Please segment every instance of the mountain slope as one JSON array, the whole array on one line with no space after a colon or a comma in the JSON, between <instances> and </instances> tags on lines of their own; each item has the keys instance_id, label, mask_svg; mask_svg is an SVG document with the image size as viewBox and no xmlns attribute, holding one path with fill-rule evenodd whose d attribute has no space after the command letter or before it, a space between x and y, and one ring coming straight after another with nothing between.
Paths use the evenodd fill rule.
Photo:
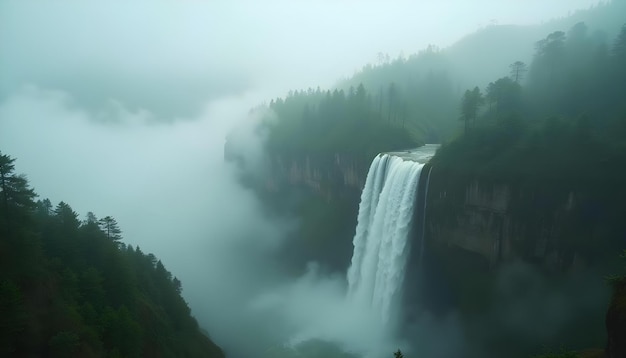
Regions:
<instances>
[{"instance_id":1,"label":"mountain slope","mask_svg":"<svg viewBox=\"0 0 626 358\"><path fill-rule=\"evenodd\" d=\"M180 295L182 289L181 282L170 274L155 256L121 243L121 231L114 219L108 216L99 220L90 212L83 222L67 203L61 202L54 209L49 200L34 201L36 194L29 186L25 177L14 173L14 159L0 153L0 354L4 357L67 357L71 356L92 357L224 357L221 349L202 333L187 304Z\"/></svg>"}]
</instances>

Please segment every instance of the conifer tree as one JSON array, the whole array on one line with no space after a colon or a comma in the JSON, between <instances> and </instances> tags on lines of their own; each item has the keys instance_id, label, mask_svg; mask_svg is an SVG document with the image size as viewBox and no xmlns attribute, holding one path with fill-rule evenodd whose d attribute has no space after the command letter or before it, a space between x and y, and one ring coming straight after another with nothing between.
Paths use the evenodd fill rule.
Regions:
<instances>
[{"instance_id":1,"label":"conifer tree","mask_svg":"<svg viewBox=\"0 0 626 358\"><path fill-rule=\"evenodd\" d=\"M122 233L121 229L119 228L118 224L115 219L110 216L107 216L99 220L99 223L102 230L106 235L109 240L118 241L122 239L121 233Z\"/></svg>"}]
</instances>

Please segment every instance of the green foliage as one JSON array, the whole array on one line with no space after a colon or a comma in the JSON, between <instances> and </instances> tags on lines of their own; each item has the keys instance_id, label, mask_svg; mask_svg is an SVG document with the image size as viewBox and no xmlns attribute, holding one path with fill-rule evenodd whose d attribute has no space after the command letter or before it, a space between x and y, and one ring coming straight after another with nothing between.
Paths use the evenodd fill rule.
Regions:
<instances>
[{"instance_id":1,"label":"green foliage","mask_svg":"<svg viewBox=\"0 0 626 358\"><path fill-rule=\"evenodd\" d=\"M109 240L118 241L122 239L121 234L121 230L118 225L115 219L110 216L107 216L97 221L103 231L106 235Z\"/></svg>"},{"instance_id":2,"label":"green foliage","mask_svg":"<svg viewBox=\"0 0 626 358\"><path fill-rule=\"evenodd\" d=\"M16 286L13 282L3 279L0 283L0 353L4 356L14 353L16 349L16 342L24 331L26 327L28 317L24 307L22 294L20 288Z\"/></svg>"},{"instance_id":3,"label":"green foliage","mask_svg":"<svg viewBox=\"0 0 626 358\"><path fill-rule=\"evenodd\" d=\"M553 32L537 43L536 55L530 68L530 80L523 89L514 79L502 78L489 84L486 97L488 105L486 110L476 113L473 92L468 90L463 99L462 113L466 122L476 114L472 131L467 135L443 145L432 162L436 170L437 179L433 185L449 188L445 203L446 213L438 213L444 217L454 218L462 210L466 186L475 179L487 184L506 185L510 190L509 213L526 224L523 235L529 239L519 243L523 252L532 257L536 238L540 237L542 228L549 227L557 212L563 230L555 234L561 250L580 253L590 260L598 260L617 249L621 249L626 228L621 217L621 208L626 198L624 191L618 189L626 179L626 114L622 99L626 96L626 75L618 70L624 65L613 60L618 56L601 50L607 46L602 40L589 35L584 24L579 22L567 34L562 31ZM571 200L571 209L562 206Z\"/></svg>"},{"instance_id":4,"label":"green foliage","mask_svg":"<svg viewBox=\"0 0 626 358\"><path fill-rule=\"evenodd\" d=\"M510 77L515 83L519 83L523 78L523 77L528 70L527 66L524 62L520 61L515 62L509 66L510 70Z\"/></svg>"},{"instance_id":5,"label":"green foliage","mask_svg":"<svg viewBox=\"0 0 626 358\"><path fill-rule=\"evenodd\" d=\"M466 90L462 99L461 108L462 117L461 118L465 124L465 133L467 136L472 121L475 121L477 117L479 108L484 104L485 100L479 88L477 86L472 90Z\"/></svg>"},{"instance_id":6,"label":"green foliage","mask_svg":"<svg viewBox=\"0 0 626 358\"><path fill-rule=\"evenodd\" d=\"M551 33L544 39L537 42L536 53L530 68L528 86L526 90L533 114L541 117L553 115L575 117L584 114L595 117L597 121L602 121L624 114L620 93L624 93L624 66L619 54L608 50L611 46L603 37L589 31L585 24L581 22L572 27L568 32L558 31ZM618 37L616 44L620 42Z\"/></svg>"},{"instance_id":7,"label":"green foliage","mask_svg":"<svg viewBox=\"0 0 626 358\"><path fill-rule=\"evenodd\" d=\"M29 188L27 180L25 176L14 174L14 159L0 153L0 223L7 237L11 237L18 229L17 226L28 220L30 212L34 207L33 199L36 196L33 190Z\"/></svg>"},{"instance_id":8,"label":"green foliage","mask_svg":"<svg viewBox=\"0 0 626 358\"><path fill-rule=\"evenodd\" d=\"M478 114L469 133L443 144L431 162L433 166L429 199L431 226L455 229L465 220L474 220L468 212L475 213L474 203L489 219L489 224L507 238L505 249L496 253L496 259L515 257L536 265L549 277L561 277L579 262L593 267L586 271L598 275L615 271L614 252L626 249L626 224L623 219L623 204L626 200L626 191L621 189L626 179L626 108L623 100L626 96L624 64L615 53L607 50L611 42L590 34L582 22L567 32L555 32L540 41L526 80L518 83L513 76L493 81L486 89L486 106ZM543 341L562 342L574 350L604 346L604 316L601 311L578 310L569 317L573 321L547 337L525 337L520 342L519 333L504 328L477 340L485 340L494 356L529 356ZM444 276L458 302L453 303L471 322L474 315L482 318L497 301L483 282L489 280L489 262L485 261L484 274L478 270L478 263L466 263L454 257L450 248L439 248L450 262L443 261L450 272ZM562 351L544 353L538 358L591 356L592 352ZM615 287L623 288L624 276L609 276L609 282ZM478 187L479 200L467 200L471 190ZM477 277L458 267L471 267ZM491 207L489 202L498 204L501 198L502 207ZM504 93L513 101L501 100ZM469 335L475 334L470 323ZM516 352L509 352L513 343ZM483 197L487 204L482 206Z\"/></svg>"},{"instance_id":9,"label":"green foliage","mask_svg":"<svg viewBox=\"0 0 626 358\"><path fill-rule=\"evenodd\" d=\"M407 130L407 118L399 99L398 91L392 83L386 93L391 102L385 109L377 108L365 88L361 84L355 92L354 88L346 95L343 90L321 92L312 90L292 93L283 100L279 99L271 102L270 107L276 117L266 122L269 133L267 146L270 152L285 157L294 157L298 158L307 156L315 160L333 160L336 154L348 154L369 159L380 152L417 146L419 142L416 135Z\"/></svg>"},{"instance_id":10,"label":"green foliage","mask_svg":"<svg viewBox=\"0 0 626 358\"><path fill-rule=\"evenodd\" d=\"M539 230L553 220L555 213L559 213L561 220L565 220L559 241L563 247L579 252L589 258L598 258L624 245L619 240L625 229L620 213L622 204L626 198L622 191L616 189L626 177L626 157L621 146L606 140L601 133L586 128L587 120L583 117L576 121L567 121L554 118L534 124L520 122L514 119L492 126L479 127L469 136L443 146L433 160L433 164L438 170L437 178L443 182L435 184L458 189L457 196L450 195L449 200L456 198L462 201L466 185L473 180L479 180L483 183L506 185L511 190L509 208L510 214L528 224L526 235L530 238L539 237ZM575 200L571 209L562 207L569 200ZM534 246L533 239L525 240L529 250ZM445 206L461 208L460 203ZM536 225L529 222L529 218L536 218ZM457 213L450 212L451 217Z\"/></svg>"},{"instance_id":11,"label":"green foliage","mask_svg":"<svg viewBox=\"0 0 626 358\"><path fill-rule=\"evenodd\" d=\"M285 252L297 267L310 259L322 258L335 269L344 269L351 250L350 239L353 234L354 220L358 206L358 180L364 178L372 158L380 152L418 147L424 137L424 130L414 123L406 109L407 99L398 85L390 83L382 90L380 100L362 84L345 91L338 89L331 91L312 90L291 92L285 99L279 98L269 103L269 109L262 112L264 116L259 132L267 135L266 146L270 168L261 168L269 174L258 180L253 173L247 173L246 184L256 188L271 206L291 213L297 212L303 219L296 239L290 240ZM225 150L226 159L238 160L245 167L245 155L237 152L238 143L245 143L246 127L229 134ZM266 193L267 181L271 182L278 195ZM347 175L355 180L347 191L344 185ZM292 174L300 188L286 188L293 185Z\"/></svg>"},{"instance_id":12,"label":"green foliage","mask_svg":"<svg viewBox=\"0 0 626 358\"><path fill-rule=\"evenodd\" d=\"M0 153L0 177L5 185L1 193L0 224L0 268L3 275L0 281L0 356L99 357L184 356L189 357L223 357L222 351L201 332L186 303L180 295L182 288L180 280L174 278L154 256L120 243L121 231L112 217L108 216L101 221L91 212L83 222L67 203L61 202L53 209L49 200L33 201L35 195L23 176L13 173L13 159Z\"/></svg>"},{"instance_id":13,"label":"green foliage","mask_svg":"<svg viewBox=\"0 0 626 358\"><path fill-rule=\"evenodd\" d=\"M50 351L51 357L65 358L74 357L79 346L79 337L76 333L68 331L61 331L52 337L49 342Z\"/></svg>"},{"instance_id":14,"label":"green foliage","mask_svg":"<svg viewBox=\"0 0 626 358\"><path fill-rule=\"evenodd\" d=\"M489 113L486 115L490 115L498 120L502 120L508 116L519 113L522 105L522 89L518 82L508 77L503 77L494 82L489 83L487 87L485 99L489 106ZM519 77L519 72L514 76Z\"/></svg>"},{"instance_id":15,"label":"green foliage","mask_svg":"<svg viewBox=\"0 0 626 358\"><path fill-rule=\"evenodd\" d=\"M558 351L548 351L548 352L533 356L533 358L579 358L580 356L577 352L565 349L566 348L562 348Z\"/></svg>"},{"instance_id":16,"label":"green foliage","mask_svg":"<svg viewBox=\"0 0 626 358\"><path fill-rule=\"evenodd\" d=\"M456 129L455 111L458 100L458 94L454 89L456 78L452 78L453 68L449 62L445 52L430 44L427 48L407 58L401 57L391 60L382 56L378 64L366 66L352 77L340 84L340 88L347 90L351 87L362 85L368 90L372 108L386 117L391 108L392 114L397 106L405 119L405 126L418 134L420 140L429 143L436 143L453 134Z\"/></svg>"}]
</instances>

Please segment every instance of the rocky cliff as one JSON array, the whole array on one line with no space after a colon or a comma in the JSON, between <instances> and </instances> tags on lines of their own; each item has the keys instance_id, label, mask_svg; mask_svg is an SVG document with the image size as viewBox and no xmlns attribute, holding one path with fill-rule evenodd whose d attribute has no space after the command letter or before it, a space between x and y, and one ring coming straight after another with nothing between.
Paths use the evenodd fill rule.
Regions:
<instances>
[{"instance_id":1,"label":"rocky cliff","mask_svg":"<svg viewBox=\"0 0 626 358\"><path fill-rule=\"evenodd\" d=\"M329 200L341 195L347 191L360 193L364 185L367 172L367 167L363 159L348 155L335 153L332 159L328 158L326 160L314 159L310 156L306 156L299 158L290 158L275 156L269 159L267 164L271 168L264 177L266 190L277 192L286 186L305 188Z\"/></svg>"},{"instance_id":2,"label":"rocky cliff","mask_svg":"<svg viewBox=\"0 0 626 358\"><path fill-rule=\"evenodd\" d=\"M574 190L558 181L541 181L524 178L509 180L484 175L480 176L450 167L438 167L434 160L425 211L426 216L424 237L415 236L414 246L424 240L423 253L412 252L405 298L409 313L424 310L440 316L458 314L468 336L480 346L487 346L494 355L528 356L546 346L565 346L576 350L601 346L608 335L607 355L612 348L623 353L624 319L620 304L625 292L617 290L606 318L607 331L603 331L603 320L610 294L603 277L616 268L619 245L623 245L622 226L609 215L614 209L607 197L596 194L607 189L591 185ZM513 355L507 350L513 345L519 350Z\"/></svg>"},{"instance_id":3,"label":"rocky cliff","mask_svg":"<svg viewBox=\"0 0 626 358\"><path fill-rule=\"evenodd\" d=\"M540 264L549 269L556 270L577 270L597 258L593 249L589 250L589 242L593 241L598 243L598 250L602 247L601 228L593 222L581 222L590 205L581 198L584 194L568 191L552 191L548 188L537 188L527 187L517 184L502 184L474 178L450 178L445 171L439 171L434 167L429 194L427 217L427 241L432 245L458 248L478 255L483 258L490 267L520 259Z\"/></svg>"},{"instance_id":4,"label":"rocky cliff","mask_svg":"<svg viewBox=\"0 0 626 358\"><path fill-rule=\"evenodd\" d=\"M277 259L286 264L290 270L297 272L305 269L307 262L314 261L321 264L323 268L338 272L346 272L352 253L352 243L361 191L364 185L371 158L363 158L346 154L336 153L331 156L321 158L313 155L298 156L292 155L274 155L266 159L261 171L250 178L248 182L257 192L270 211L276 211L298 219L298 224L283 247Z\"/></svg>"},{"instance_id":5,"label":"rocky cliff","mask_svg":"<svg viewBox=\"0 0 626 358\"><path fill-rule=\"evenodd\" d=\"M621 358L626 357L626 277L613 280L613 296L606 317L606 326L608 337L605 353L607 358Z\"/></svg>"}]
</instances>

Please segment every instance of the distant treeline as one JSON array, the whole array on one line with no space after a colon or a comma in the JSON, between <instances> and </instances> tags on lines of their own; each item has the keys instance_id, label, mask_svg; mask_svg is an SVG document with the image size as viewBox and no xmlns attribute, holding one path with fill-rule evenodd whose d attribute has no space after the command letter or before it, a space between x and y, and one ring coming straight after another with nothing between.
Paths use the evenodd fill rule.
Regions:
<instances>
[{"instance_id":1,"label":"distant treeline","mask_svg":"<svg viewBox=\"0 0 626 358\"><path fill-rule=\"evenodd\" d=\"M376 65L368 65L333 90L312 89L291 91L286 97L272 100L268 105L273 115L265 122L269 135L267 146L271 153L298 156L308 155L319 156L349 153L371 156L382 151L400 149L425 143L440 143L449 141L459 134L459 117L465 121L468 128L477 120L497 120L515 115L534 120L552 116L575 117L584 114L605 121L618 115L624 108L622 102L624 62L624 30L614 39L608 38L604 32L590 30L581 21L568 31L555 31L537 42L532 63L528 64L520 60L501 64L502 72L510 72L509 76L496 79L483 89L473 88L464 94L450 64L450 54L433 46L407 58L387 59Z\"/></svg>"}]
</instances>

